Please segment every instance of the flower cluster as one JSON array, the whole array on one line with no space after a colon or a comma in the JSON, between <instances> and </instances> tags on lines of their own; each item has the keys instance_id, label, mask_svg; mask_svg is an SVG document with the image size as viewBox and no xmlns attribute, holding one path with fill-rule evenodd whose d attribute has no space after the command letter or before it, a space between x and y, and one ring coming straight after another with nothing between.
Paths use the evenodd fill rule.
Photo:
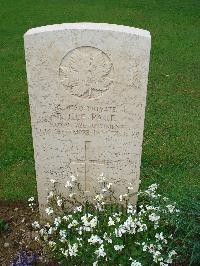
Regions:
<instances>
[{"instance_id":1,"label":"flower cluster","mask_svg":"<svg viewBox=\"0 0 200 266\"><path fill-rule=\"evenodd\" d=\"M88 265L130 265L134 266L147 265L157 265L166 266L172 263L177 256L175 249L176 245L173 239L173 234L175 230L175 222L178 216L178 211L176 205L171 203L167 198L162 198L157 192L157 184L150 185L147 190L138 192L138 202L137 206L133 205L130 192L133 186L128 186L128 191L126 195L119 195L120 205L111 201L107 201L107 194L112 195L112 183L106 183L104 175L100 175L99 182L103 185L100 192L94 197L94 201L81 203L73 198L76 193L72 190L76 185L77 179L73 176L67 182L65 187L68 189L69 200L74 199L73 203L73 207L69 207L69 201L56 194L56 191L50 191L47 200L49 206L44 210L50 218L46 224L40 224L37 221L33 222L33 226L38 233L37 239L43 242L48 249L60 262L64 262L67 265L78 265L81 263ZM51 182L55 185L57 182Z\"/></svg>"},{"instance_id":2,"label":"flower cluster","mask_svg":"<svg viewBox=\"0 0 200 266\"><path fill-rule=\"evenodd\" d=\"M28 204L32 211L33 211L35 206L34 199L35 201L34 197L30 197L28 200Z\"/></svg>"}]
</instances>

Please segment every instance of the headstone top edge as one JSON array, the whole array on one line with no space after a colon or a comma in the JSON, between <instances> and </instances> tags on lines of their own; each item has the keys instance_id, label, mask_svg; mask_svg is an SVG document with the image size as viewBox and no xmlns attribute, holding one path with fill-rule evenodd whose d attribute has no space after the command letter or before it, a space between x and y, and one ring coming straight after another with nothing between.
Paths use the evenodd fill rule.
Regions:
<instances>
[{"instance_id":1,"label":"headstone top edge","mask_svg":"<svg viewBox=\"0 0 200 266\"><path fill-rule=\"evenodd\" d=\"M141 29L122 25L111 24L105 23L96 23L84 22L82 23L70 23L56 24L38 27L29 29L24 35L24 38L31 35L47 32L56 31L67 30L67 29L71 30L75 29L80 30L97 30L122 32L131 34L144 37L151 38L150 32L146 30Z\"/></svg>"}]
</instances>

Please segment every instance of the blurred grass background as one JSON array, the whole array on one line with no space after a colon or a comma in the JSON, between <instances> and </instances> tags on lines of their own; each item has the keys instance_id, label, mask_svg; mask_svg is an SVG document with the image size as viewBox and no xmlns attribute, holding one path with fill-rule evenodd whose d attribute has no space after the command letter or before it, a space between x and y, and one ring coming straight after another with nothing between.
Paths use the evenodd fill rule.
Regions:
<instances>
[{"instance_id":1,"label":"blurred grass background","mask_svg":"<svg viewBox=\"0 0 200 266\"><path fill-rule=\"evenodd\" d=\"M0 0L0 99L1 103L0 130L0 199L10 200L23 199L36 194L36 186L31 131L25 64L23 42L23 34L30 28L45 25L72 22L102 22L127 25L149 30L152 36L152 44L146 113L143 150L141 170L142 186L155 182L160 183L160 193L178 202L184 202L195 209L199 208L200 190L200 183L198 173L198 156L199 152L198 133L198 117L197 109L199 101L199 86L200 52L199 46L200 34L200 0L194 0L119 0L71 0L65 1L41 0L29 1L31 0L6 1Z\"/></svg>"}]
</instances>

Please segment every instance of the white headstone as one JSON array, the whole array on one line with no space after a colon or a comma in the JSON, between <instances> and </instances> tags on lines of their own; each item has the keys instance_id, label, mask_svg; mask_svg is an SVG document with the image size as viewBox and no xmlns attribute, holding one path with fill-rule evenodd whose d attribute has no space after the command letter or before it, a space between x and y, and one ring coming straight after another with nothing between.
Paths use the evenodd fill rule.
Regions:
<instances>
[{"instance_id":1,"label":"white headstone","mask_svg":"<svg viewBox=\"0 0 200 266\"><path fill-rule=\"evenodd\" d=\"M108 182L112 182L117 197L127 192L127 187L131 184L137 192L139 183L144 121L151 39L148 31L125 26L89 23L74 23L70 24L53 25L31 29L24 36L31 116L32 130L39 202L42 208L46 201L50 179L56 179L62 188L71 174L78 174L78 178L83 190L94 193L97 182L97 177L103 172Z\"/></svg>"}]
</instances>

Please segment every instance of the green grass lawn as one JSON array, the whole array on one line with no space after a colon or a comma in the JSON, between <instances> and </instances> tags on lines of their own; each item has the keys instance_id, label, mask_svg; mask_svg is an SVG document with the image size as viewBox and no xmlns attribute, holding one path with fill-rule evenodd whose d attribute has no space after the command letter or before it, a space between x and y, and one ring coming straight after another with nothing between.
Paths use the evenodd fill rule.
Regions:
<instances>
[{"instance_id":1,"label":"green grass lawn","mask_svg":"<svg viewBox=\"0 0 200 266\"><path fill-rule=\"evenodd\" d=\"M198 148L197 135L198 129L197 118L198 93L200 61L199 39L200 35L199 27L200 1L196 0L121 0L71 0L65 1L41 0L29 1L31 0L6 1L0 0L0 77L1 99L1 123L0 150L1 154L0 171L0 198L8 200L24 199L32 195L36 195L36 186L31 131L23 42L23 35L29 28L51 24L69 22L103 22L127 25L149 30L152 36L152 44L145 126L141 172L142 186L155 181L160 184L160 192L179 202L186 202L195 208L198 207L200 195L200 184L197 173L198 161Z\"/></svg>"}]
</instances>

